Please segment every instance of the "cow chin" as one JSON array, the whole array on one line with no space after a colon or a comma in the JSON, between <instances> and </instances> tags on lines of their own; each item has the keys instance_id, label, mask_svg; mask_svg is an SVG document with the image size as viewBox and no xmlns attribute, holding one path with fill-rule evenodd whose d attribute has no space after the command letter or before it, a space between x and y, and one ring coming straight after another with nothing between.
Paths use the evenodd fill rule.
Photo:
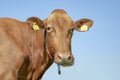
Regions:
<instances>
[{"instance_id":1,"label":"cow chin","mask_svg":"<svg viewBox=\"0 0 120 80\"><path fill-rule=\"evenodd\" d=\"M65 67L72 66L74 63L62 62L58 63L57 64L62 66Z\"/></svg>"}]
</instances>

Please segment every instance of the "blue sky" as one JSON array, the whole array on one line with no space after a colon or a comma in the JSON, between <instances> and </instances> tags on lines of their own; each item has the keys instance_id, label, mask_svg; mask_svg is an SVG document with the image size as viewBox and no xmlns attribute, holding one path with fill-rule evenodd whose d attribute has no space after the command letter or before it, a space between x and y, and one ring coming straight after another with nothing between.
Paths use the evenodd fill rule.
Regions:
<instances>
[{"instance_id":1,"label":"blue sky","mask_svg":"<svg viewBox=\"0 0 120 80\"><path fill-rule=\"evenodd\" d=\"M74 21L78 20L82 18L89 18L93 20L94 24L90 30L91 31L85 32L79 32L75 31L73 36L72 43L72 48L73 54L75 58L75 64L71 67L61 67L62 72L61 76L57 74L57 68L56 64L53 64L47 71L43 76L43 80L120 80L120 5L120 1L118 0L1 0L0 3L0 17L8 17L15 18L19 20L24 21L29 17L32 16L36 16L42 18L40 19L44 19L48 17L52 10L57 9L64 9L68 14Z\"/></svg>"}]
</instances>

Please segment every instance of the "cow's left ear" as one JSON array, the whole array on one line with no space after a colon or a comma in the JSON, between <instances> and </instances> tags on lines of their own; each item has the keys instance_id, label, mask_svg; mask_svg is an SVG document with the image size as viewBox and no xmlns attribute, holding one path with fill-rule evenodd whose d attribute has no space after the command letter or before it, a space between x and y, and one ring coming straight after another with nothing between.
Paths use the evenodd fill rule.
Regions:
<instances>
[{"instance_id":1,"label":"cow's left ear","mask_svg":"<svg viewBox=\"0 0 120 80\"><path fill-rule=\"evenodd\" d=\"M93 22L92 20L88 19L81 19L77 21L74 23L74 29L78 31L83 32L88 31L91 26L92 26Z\"/></svg>"},{"instance_id":2,"label":"cow's left ear","mask_svg":"<svg viewBox=\"0 0 120 80\"><path fill-rule=\"evenodd\" d=\"M36 17L31 17L27 19L26 22L29 23L31 28L35 31L42 29L44 29L44 24L42 20L40 18Z\"/></svg>"}]
</instances>

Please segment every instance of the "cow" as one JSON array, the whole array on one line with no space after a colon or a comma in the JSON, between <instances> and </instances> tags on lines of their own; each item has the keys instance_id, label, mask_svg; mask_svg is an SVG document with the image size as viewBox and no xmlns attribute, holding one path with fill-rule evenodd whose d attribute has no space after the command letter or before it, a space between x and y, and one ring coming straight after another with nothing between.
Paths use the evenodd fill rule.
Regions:
<instances>
[{"instance_id":1,"label":"cow","mask_svg":"<svg viewBox=\"0 0 120 80\"><path fill-rule=\"evenodd\" d=\"M77 21L73 21L64 10L60 9L56 9L54 10L53 10L49 17L44 20L39 19L41 18L35 17L30 17L25 21L21 21L11 18L0 18L0 80L41 80L43 75L46 71L54 62L59 65L64 66L72 66L74 63L74 58L72 54L71 47L71 39L74 32L74 30L76 30L80 32L84 32L90 30L88 29L92 26L93 22L92 20L85 18L81 19Z\"/></svg>"}]
</instances>

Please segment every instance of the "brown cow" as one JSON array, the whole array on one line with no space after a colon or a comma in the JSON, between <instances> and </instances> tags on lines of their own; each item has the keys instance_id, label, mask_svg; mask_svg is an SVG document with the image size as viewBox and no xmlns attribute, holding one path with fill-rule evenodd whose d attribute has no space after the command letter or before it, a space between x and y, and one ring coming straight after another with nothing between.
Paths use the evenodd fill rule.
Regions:
<instances>
[{"instance_id":1,"label":"brown cow","mask_svg":"<svg viewBox=\"0 0 120 80\"><path fill-rule=\"evenodd\" d=\"M8 18L1 18L0 21L0 80L38 80L42 78L42 76L47 69L48 69L50 65L54 62L59 65L65 66L69 66L73 65L74 61L74 59L71 50L71 39L73 34L73 30L82 31L87 31L89 28L94 23L89 19L82 19L75 22L70 18L64 10L58 9L56 10L54 10L48 18L43 21L36 17L32 17L28 18L26 22L22 22L14 19Z\"/></svg>"}]
</instances>

